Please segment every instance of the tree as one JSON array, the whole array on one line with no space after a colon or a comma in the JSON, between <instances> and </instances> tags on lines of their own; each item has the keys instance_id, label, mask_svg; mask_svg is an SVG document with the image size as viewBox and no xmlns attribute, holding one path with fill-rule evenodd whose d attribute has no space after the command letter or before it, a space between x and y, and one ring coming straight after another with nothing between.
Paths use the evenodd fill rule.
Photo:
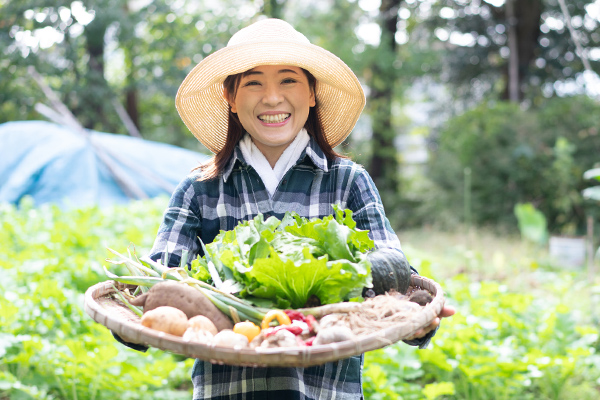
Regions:
<instances>
[{"instance_id":1,"label":"tree","mask_svg":"<svg viewBox=\"0 0 600 400\"><path fill-rule=\"evenodd\" d=\"M565 25L565 18L557 2L552 0L509 0L483 1L444 0L437 2L427 22L438 38L446 47L444 80L458 89L457 94L463 97L474 96L477 100L488 94L505 101L510 98L510 76L515 77L516 99L521 100L525 99L537 102L542 95L548 97L556 92L555 81L575 81L583 70L580 59L576 55L576 49ZM599 22L590 16L586 9L594 0L572 0L568 7L574 24L583 43L590 48L600 44L600 36L597 32ZM510 74L510 60L516 63ZM597 61L592 64L597 71L600 65Z\"/></svg>"},{"instance_id":2,"label":"tree","mask_svg":"<svg viewBox=\"0 0 600 400\"><path fill-rule=\"evenodd\" d=\"M372 142L372 154L369 166L369 171L378 188L386 197L397 192L398 188L398 174L399 165L394 140L397 134L392 124L392 104L394 97L394 89L398 71L395 65L397 47L396 36L398 21L398 12L402 0L382 0L379 12L379 24L381 28L381 37L377 57L373 59L370 77L368 84L371 90L370 99L370 105L373 135Z\"/></svg>"},{"instance_id":3,"label":"tree","mask_svg":"<svg viewBox=\"0 0 600 400\"><path fill-rule=\"evenodd\" d=\"M44 97L26 72L26 67L32 65L39 71L84 126L98 130L116 133L127 133L111 101L116 99L123 104L145 138L163 141L194 149L202 148L180 120L174 105L174 98L178 87L192 67L204 57L225 45L231 34L256 14L231 19L238 11L239 2L225 1L215 3L201 2L194 5L158 0L141 7L133 7L140 3L115 0L57 0L45 2L45 7L32 0L5 3L0 10L0 46L3 50L0 63L0 121L31 119L40 118L33 108L36 102L45 102Z\"/></svg>"}]
</instances>

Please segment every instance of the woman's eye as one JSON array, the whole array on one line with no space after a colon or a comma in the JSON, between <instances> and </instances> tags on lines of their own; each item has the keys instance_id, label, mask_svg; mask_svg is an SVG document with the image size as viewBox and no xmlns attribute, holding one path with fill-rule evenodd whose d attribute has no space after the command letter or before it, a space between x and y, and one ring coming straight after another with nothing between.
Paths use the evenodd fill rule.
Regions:
<instances>
[{"instance_id":1,"label":"woman's eye","mask_svg":"<svg viewBox=\"0 0 600 400\"><path fill-rule=\"evenodd\" d=\"M245 83L244 82L243 86L250 86L259 85L261 84L257 81L249 81Z\"/></svg>"},{"instance_id":2,"label":"woman's eye","mask_svg":"<svg viewBox=\"0 0 600 400\"><path fill-rule=\"evenodd\" d=\"M282 83L287 84L294 83L298 82L294 79L292 78L287 78L283 80Z\"/></svg>"}]
</instances>

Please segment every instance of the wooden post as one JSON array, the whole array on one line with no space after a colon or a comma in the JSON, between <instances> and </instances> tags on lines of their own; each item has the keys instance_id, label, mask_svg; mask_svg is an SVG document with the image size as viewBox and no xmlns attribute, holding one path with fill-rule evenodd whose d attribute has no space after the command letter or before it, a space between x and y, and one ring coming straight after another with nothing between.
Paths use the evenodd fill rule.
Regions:
<instances>
[{"instance_id":1,"label":"wooden post","mask_svg":"<svg viewBox=\"0 0 600 400\"><path fill-rule=\"evenodd\" d=\"M594 221L592 216L587 216L587 257L588 277L588 281L591 285L594 281L595 277L595 257L594 234Z\"/></svg>"}]
</instances>

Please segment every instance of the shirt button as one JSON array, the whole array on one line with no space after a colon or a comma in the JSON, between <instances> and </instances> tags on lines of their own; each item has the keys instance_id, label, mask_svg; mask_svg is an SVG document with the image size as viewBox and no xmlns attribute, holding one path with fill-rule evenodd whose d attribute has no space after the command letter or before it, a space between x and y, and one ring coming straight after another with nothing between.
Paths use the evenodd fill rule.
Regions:
<instances>
[{"instance_id":1,"label":"shirt button","mask_svg":"<svg viewBox=\"0 0 600 400\"><path fill-rule=\"evenodd\" d=\"M287 183L287 180L283 180L282 183L284 185L288 184Z\"/></svg>"}]
</instances>

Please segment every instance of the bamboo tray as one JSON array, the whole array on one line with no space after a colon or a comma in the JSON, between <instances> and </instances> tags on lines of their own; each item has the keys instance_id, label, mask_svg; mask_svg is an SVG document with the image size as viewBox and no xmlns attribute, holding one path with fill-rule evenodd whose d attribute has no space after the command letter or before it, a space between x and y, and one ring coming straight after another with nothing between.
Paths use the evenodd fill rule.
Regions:
<instances>
[{"instance_id":1,"label":"bamboo tray","mask_svg":"<svg viewBox=\"0 0 600 400\"><path fill-rule=\"evenodd\" d=\"M387 328L351 340L325 345L300 347L237 349L185 341L180 337L150 329L141 325L140 318L122 303L111 296L114 291L113 285L120 290L131 286L112 281L102 282L91 287L85 292L84 309L94 320L117 334L127 342L147 345L170 352L219 364L260 367L272 366L289 367L307 367L339 360L381 348L410 337L418 330L430 324L440 313L444 305L444 296L440 285L428 278L414 275L411 278L411 286L427 290L434 295L433 301L422 308L421 312L415 313L409 318Z\"/></svg>"}]
</instances>

